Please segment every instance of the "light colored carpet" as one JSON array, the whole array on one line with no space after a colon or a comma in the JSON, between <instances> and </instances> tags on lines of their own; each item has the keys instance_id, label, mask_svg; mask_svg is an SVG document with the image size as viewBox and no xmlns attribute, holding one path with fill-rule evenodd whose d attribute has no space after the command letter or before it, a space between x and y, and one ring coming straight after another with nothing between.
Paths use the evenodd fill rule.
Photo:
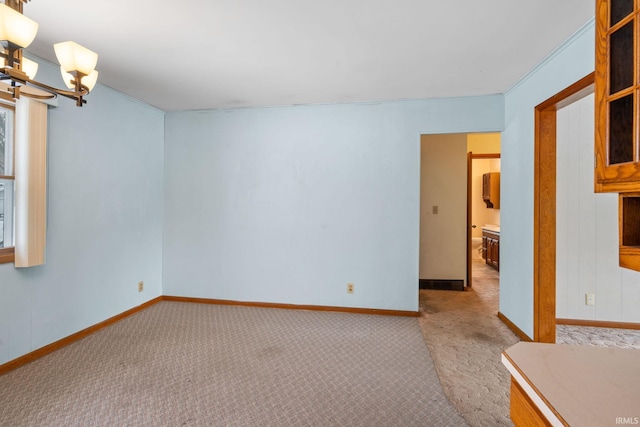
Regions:
<instances>
[{"instance_id":1,"label":"light colored carpet","mask_svg":"<svg viewBox=\"0 0 640 427\"><path fill-rule=\"evenodd\" d=\"M479 259L473 262L473 289L466 292L420 290L421 326L446 394L471 426L513 426L509 418L509 374L500 361L501 352L520 340L496 317L499 307L499 274ZM640 331L634 330L557 325L557 343L640 349Z\"/></svg>"},{"instance_id":2,"label":"light colored carpet","mask_svg":"<svg viewBox=\"0 0 640 427\"><path fill-rule=\"evenodd\" d=\"M474 263L473 275L474 279L472 289L464 292L456 291L420 290L421 327L446 394L471 426L513 426L509 416L509 393L510 375L501 362L501 351L520 341L497 317L499 294L499 274L480 260Z\"/></svg>"},{"instance_id":3,"label":"light colored carpet","mask_svg":"<svg viewBox=\"0 0 640 427\"><path fill-rule=\"evenodd\" d=\"M162 302L43 358L0 377L0 426L367 426L464 426L465 421L445 397L417 320L411 318Z\"/></svg>"},{"instance_id":4,"label":"light colored carpet","mask_svg":"<svg viewBox=\"0 0 640 427\"><path fill-rule=\"evenodd\" d=\"M597 346L602 347L611 347L640 349L640 330L619 329L609 328L589 327L566 325L557 325L556 332L556 342L564 344Z\"/></svg>"}]
</instances>

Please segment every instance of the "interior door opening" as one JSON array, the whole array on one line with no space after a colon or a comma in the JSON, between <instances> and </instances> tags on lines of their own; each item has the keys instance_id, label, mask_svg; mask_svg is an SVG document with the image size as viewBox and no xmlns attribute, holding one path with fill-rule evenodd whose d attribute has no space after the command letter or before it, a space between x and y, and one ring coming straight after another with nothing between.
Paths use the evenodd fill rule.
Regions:
<instances>
[{"instance_id":1,"label":"interior door opening","mask_svg":"<svg viewBox=\"0 0 640 427\"><path fill-rule=\"evenodd\" d=\"M538 342L555 343L556 338L556 178L557 110L580 100L594 91L594 73L592 73L535 107L535 148L534 171L534 231L533 290L534 294L533 309L533 341Z\"/></svg>"},{"instance_id":2,"label":"interior door opening","mask_svg":"<svg viewBox=\"0 0 640 427\"><path fill-rule=\"evenodd\" d=\"M468 171L470 150L481 161L483 157L499 166L500 133L464 133L455 134L421 135L420 214L419 280L421 289L466 290L472 283L472 249L474 242L482 241L480 234L483 227L488 225L499 226L499 219L479 219L474 234L471 229L470 214L470 200L480 205L474 211L489 210L499 215L499 206L488 209L482 194L482 174L476 180ZM470 186L469 181L480 183L480 191L475 197L469 193ZM475 170L486 172L491 172L479 166ZM475 255L481 257L482 253L478 249Z\"/></svg>"},{"instance_id":3,"label":"interior door opening","mask_svg":"<svg viewBox=\"0 0 640 427\"><path fill-rule=\"evenodd\" d=\"M479 273L476 271L487 272L484 265L499 271L500 211L500 152L476 154L470 151L467 155L468 168L467 173L467 288L472 287L474 275L486 273Z\"/></svg>"}]
</instances>

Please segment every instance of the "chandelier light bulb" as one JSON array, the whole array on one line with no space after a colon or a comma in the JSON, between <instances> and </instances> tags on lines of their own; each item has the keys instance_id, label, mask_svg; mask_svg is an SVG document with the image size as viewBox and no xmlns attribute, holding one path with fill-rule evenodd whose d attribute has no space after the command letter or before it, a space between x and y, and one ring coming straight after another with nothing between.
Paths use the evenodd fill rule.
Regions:
<instances>
[{"instance_id":1,"label":"chandelier light bulb","mask_svg":"<svg viewBox=\"0 0 640 427\"><path fill-rule=\"evenodd\" d=\"M97 70L93 70L90 74L82 78L82 85L86 86L89 91L93 90L97 82L99 72ZM60 68L61 74L66 86L70 89L75 89L75 85L73 82L76 78L74 75L66 71L61 65Z\"/></svg>"},{"instance_id":2,"label":"chandelier light bulb","mask_svg":"<svg viewBox=\"0 0 640 427\"><path fill-rule=\"evenodd\" d=\"M4 4L0 4L0 41L4 42L8 42L20 48L25 48L29 46L36 36L39 24Z\"/></svg>"},{"instance_id":3,"label":"chandelier light bulb","mask_svg":"<svg viewBox=\"0 0 640 427\"><path fill-rule=\"evenodd\" d=\"M22 15L22 6L27 0L8 0L0 3L0 61L0 80L8 82L7 91L15 99L19 99L21 95L42 100L51 99L61 96L74 100L77 107L82 107L86 102L83 97L93 89L97 82L98 73L95 69L98 57L96 53L72 41L61 42L54 45L55 53L60 64L61 74L68 90L56 88L35 80L38 67L38 63L24 57L23 49L30 45L37 33L38 23ZM26 86L38 88L35 92L26 90Z\"/></svg>"},{"instance_id":4,"label":"chandelier light bulb","mask_svg":"<svg viewBox=\"0 0 640 427\"><path fill-rule=\"evenodd\" d=\"M94 70L97 63L98 55L94 52L72 41L68 41L54 44L54 48L57 59L62 67L70 72L76 71L88 76Z\"/></svg>"},{"instance_id":5,"label":"chandelier light bulb","mask_svg":"<svg viewBox=\"0 0 640 427\"><path fill-rule=\"evenodd\" d=\"M21 68L24 73L30 78L28 79L35 79L37 72L39 64L38 63L27 58L23 57L22 59Z\"/></svg>"}]
</instances>

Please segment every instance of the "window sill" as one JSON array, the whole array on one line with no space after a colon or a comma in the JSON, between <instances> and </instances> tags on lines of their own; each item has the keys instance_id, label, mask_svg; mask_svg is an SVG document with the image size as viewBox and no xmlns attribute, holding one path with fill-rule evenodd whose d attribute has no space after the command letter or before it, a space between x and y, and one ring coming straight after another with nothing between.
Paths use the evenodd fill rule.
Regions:
<instances>
[{"instance_id":1,"label":"window sill","mask_svg":"<svg viewBox=\"0 0 640 427\"><path fill-rule=\"evenodd\" d=\"M14 262L15 259L14 248L6 248L4 249L0 249L0 264Z\"/></svg>"}]
</instances>

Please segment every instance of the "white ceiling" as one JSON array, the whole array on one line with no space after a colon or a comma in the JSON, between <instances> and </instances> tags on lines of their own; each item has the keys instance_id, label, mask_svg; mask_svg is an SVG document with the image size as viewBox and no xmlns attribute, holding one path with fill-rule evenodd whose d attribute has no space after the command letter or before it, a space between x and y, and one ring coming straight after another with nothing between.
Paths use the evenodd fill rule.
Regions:
<instances>
[{"instance_id":1,"label":"white ceiling","mask_svg":"<svg viewBox=\"0 0 640 427\"><path fill-rule=\"evenodd\" d=\"M33 0L25 5L25 14L40 24L37 38L27 51L57 64L52 44L71 39L99 53L99 82L166 111L201 109L448 97L502 93L594 16L594 0L193 0L189 1L147 0Z\"/></svg>"}]
</instances>

